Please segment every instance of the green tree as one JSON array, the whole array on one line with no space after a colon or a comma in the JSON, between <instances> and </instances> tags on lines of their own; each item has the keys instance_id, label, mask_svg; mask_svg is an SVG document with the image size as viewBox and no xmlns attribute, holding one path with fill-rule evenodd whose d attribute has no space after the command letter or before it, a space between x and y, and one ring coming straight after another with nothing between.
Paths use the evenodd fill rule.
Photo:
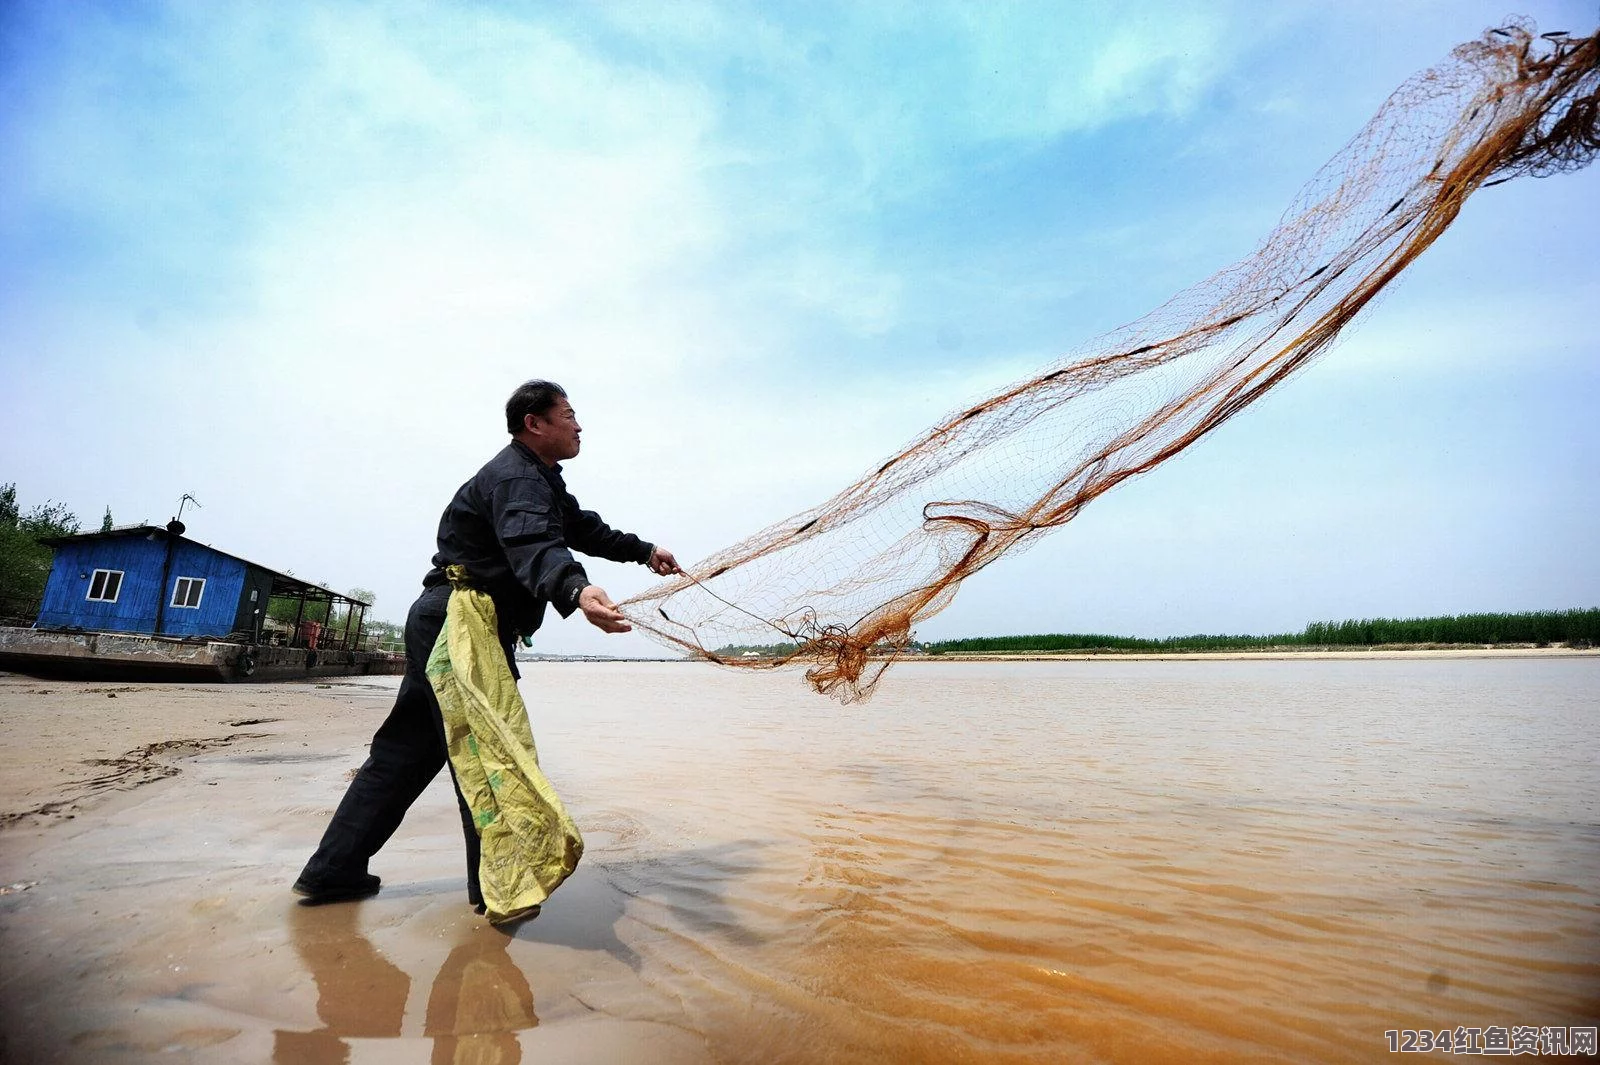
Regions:
<instances>
[{"instance_id":1,"label":"green tree","mask_svg":"<svg viewBox=\"0 0 1600 1065\"><path fill-rule=\"evenodd\" d=\"M47 501L22 514L17 502L15 482L0 486L0 599L13 608L36 603L42 597L52 561L52 549L39 543L41 539L74 534L79 531L79 520L63 504Z\"/></svg>"},{"instance_id":2,"label":"green tree","mask_svg":"<svg viewBox=\"0 0 1600 1065\"><path fill-rule=\"evenodd\" d=\"M364 625L370 649L394 652L404 652L403 626L395 623L383 621L369 621Z\"/></svg>"},{"instance_id":3,"label":"green tree","mask_svg":"<svg viewBox=\"0 0 1600 1065\"><path fill-rule=\"evenodd\" d=\"M324 601L307 601L302 611L299 599L274 597L268 602L267 617L287 625L293 625L298 617L301 622L315 622L324 626L330 638L343 638L346 624L351 624L350 638L353 642L358 635L349 620L349 605L344 603L331 604ZM375 601L375 592L359 587L352 587L346 594L352 598L371 603ZM370 605L363 616L358 612L358 617L362 617L363 627L368 634L375 632Z\"/></svg>"},{"instance_id":4,"label":"green tree","mask_svg":"<svg viewBox=\"0 0 1600 1065\"><path fill-rule=\"evenodd\" d=\"M105 510L104 516L99 531L103 533L111 531L114 525L111 510L108 504Z\"/></svg>"},{"instance_id":5,"label":"green tree","mask_svg":"<svg viewBox=\"0 0 1600 1065\"><path fill-rule=\"evenodd\" d=\"M354 626L355 622L348 621L353 608L358 618L363 620L372 613L370 605L364 612L359 606L353 607L347 603L339 603L330 610L327 624L331 630L343 636L347 624L351 625L349 636L354 641L357 635ZM350 588L346 594L353 599L364 601L370 604L375 602L375 592L358 586Z\"/></svg>"},{"instance_id":6,"label":"green tree","mask_svg":"<svg viewBox=\"0 0 1600 1065\"><path fill-rule=\"evenodd\" d=\"M292 625L296 620L326 623L329 611L329 603L307 600L302 611L300 599L294 597L275 597L269 600L267 614L270 619Z\"/></svg>"},{"instance_id":7,"label":"green tree","mask_svg":"<svg viewBox=\"0 0 1600 1065\"><path fill-rule=\"evenodd\" d=\"M360 614L364 649L404 652L403 625L375 619L374 613L376 594L371 590L357 586L349 589L347 594L353 599L365 601L368 605L364 613ZM342 633L345 622L345 609L339 609L334 612L333 626ZM353 641L358 637L353 628L350 634Z\"/></svg>"}]
</instances>

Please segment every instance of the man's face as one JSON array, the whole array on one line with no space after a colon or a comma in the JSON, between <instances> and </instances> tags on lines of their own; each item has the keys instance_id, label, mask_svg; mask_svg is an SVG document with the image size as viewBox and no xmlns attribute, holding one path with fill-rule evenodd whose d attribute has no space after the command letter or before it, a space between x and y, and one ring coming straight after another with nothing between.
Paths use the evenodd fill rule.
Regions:
<instances>
[{"instance_id":1,"label":"man's face","mask_svg":"<svg viewBox=\"0 0 1600 1065\"><path fill-rule=\"evenodd\" d=\"M555 405L543 415L534 416L535 432L539 443L538 452L547 460L559 462L576 457L579 453L581 427L569 400L563 397L558 399Z\"/></svg>"}]
</instances>

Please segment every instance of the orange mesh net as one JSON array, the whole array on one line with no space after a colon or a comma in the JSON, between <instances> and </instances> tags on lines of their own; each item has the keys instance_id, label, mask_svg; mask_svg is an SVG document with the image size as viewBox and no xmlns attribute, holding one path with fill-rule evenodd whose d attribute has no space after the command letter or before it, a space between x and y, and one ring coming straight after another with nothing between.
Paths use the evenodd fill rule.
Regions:
<instances>
[{"instance_id":1,"label":"orange mesh net","mask_svg":"<svg viewBox=\"0 0 1600 1065\"><path fill-rule=\"evenodd\" d=\"M1474 190L1524 174L1540 176L1586 166L1599 148L1600 47L1595 37L1544 34L1518 22L1456 48L1444 63L1405 82L1358 135L1302 189L1278 226L1253 254L1027 380L947 418L829 500L748 537L622 605L637 627L661 642L723 665L768 668L801 661L814 688L847 701L866 696L909 639L913 627L948 606L963 579L1071 520L1089 501L1184 450L1328 348L1343 328L1449 226ZM759 656L727 649L762 644Z\"/></svg>"}]
</instances>

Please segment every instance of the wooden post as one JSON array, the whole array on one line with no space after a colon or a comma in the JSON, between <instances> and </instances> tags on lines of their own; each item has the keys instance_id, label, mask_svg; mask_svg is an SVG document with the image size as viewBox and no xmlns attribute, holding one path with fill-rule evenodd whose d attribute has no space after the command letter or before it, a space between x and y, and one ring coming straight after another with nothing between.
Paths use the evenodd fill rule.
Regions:
<instances>
[{"instance_id":1,"label":"wooden post","mask_svg":"<svg viewBox=\"0 0 1600 1065\"><path fill-rule=\"evenodd\" d=\"M171 593L168 586L170 576L175 535L169 528L166 534L166 539L160 581L160 591L157 598L155 622L153 631L156 636L163 632L167 601Z\"/></svg>"}]
</instances>

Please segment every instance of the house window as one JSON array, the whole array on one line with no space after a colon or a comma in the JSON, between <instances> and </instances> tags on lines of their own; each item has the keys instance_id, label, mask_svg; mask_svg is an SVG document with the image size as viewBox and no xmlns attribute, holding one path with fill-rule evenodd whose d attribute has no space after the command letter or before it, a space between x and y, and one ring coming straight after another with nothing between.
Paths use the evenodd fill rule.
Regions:
<instances>
[{"instance_id":1,"label":"house window","mask_svg":"<svg viewBox=\"0 0 1600 1065\"><path fill-rule=\"evenodd\" d=\"M170 606L184 608L197 608L200 604L205 582L204 578L181 577L177 580Z\"/></svg>"},{"instance_id":2,"label":"house window","mask_svg":"<svg viewBox=\"0 0 1600 1065\"><path fill-rule=\"evenodd\" d=\"M95 569L87 595L88 600L94 601L117 602L124 571L101 569Z\"/></svg>"}]
</instances>

